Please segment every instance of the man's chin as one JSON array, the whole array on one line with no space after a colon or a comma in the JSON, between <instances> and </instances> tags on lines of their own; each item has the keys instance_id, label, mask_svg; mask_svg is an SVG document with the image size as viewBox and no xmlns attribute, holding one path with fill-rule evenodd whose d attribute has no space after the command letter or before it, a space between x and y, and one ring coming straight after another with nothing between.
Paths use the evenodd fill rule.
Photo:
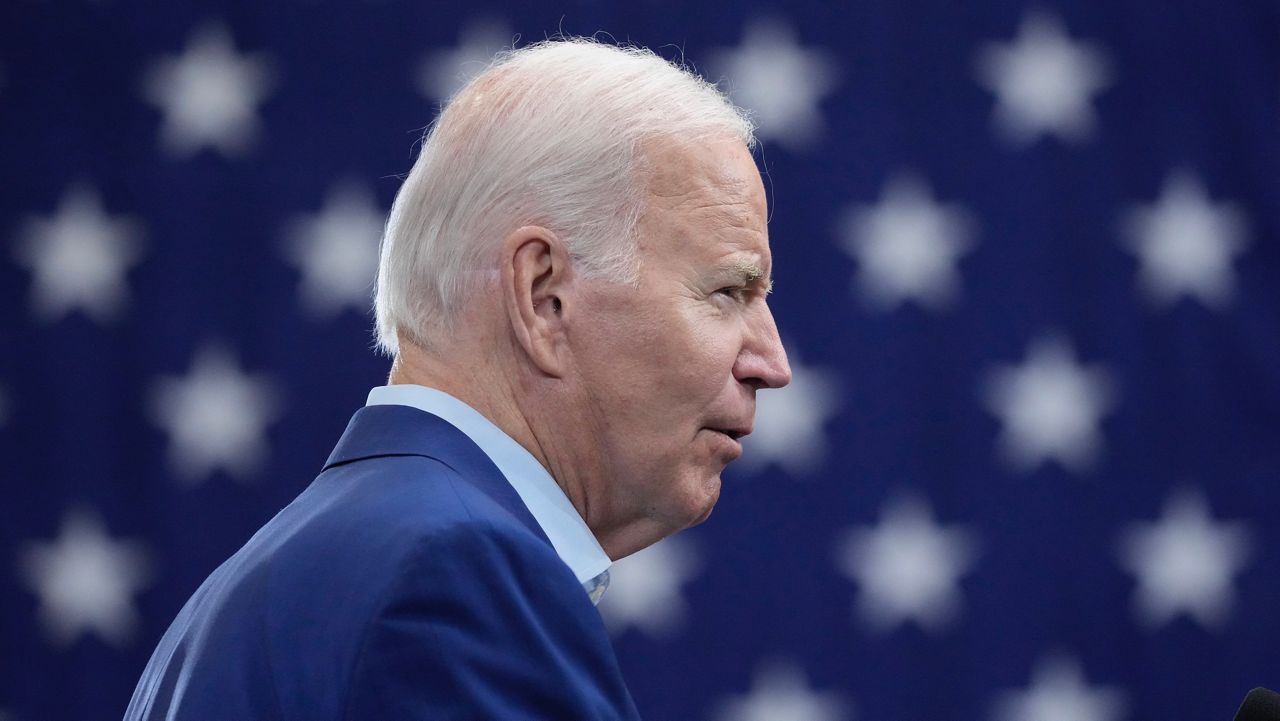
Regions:
<instances>
[{"instance_id":1,"label":"man's chin","mask_svg":"<svg viewBox=\"0 0 1280 721\"><path fill-rule=\"evenodd\" d=\"M710 516L714 507L714 503L706 508L701 515L697 517L694 521L688 524L685 528L691 528L705 522Z\"/></svg>"},{"instance_id":2,"label":"man's chin","mask_svg":"<svg viewBox=\"0 0 1280 721\"><path fill-rule=\"evenodd\" d=\"M718 500L721 489L721 478L719 473L717 473L706 481L706 489L707 493L700 508L696 510L693 520L686 525L686 527L692 527L700 524L706 520L710 516L713 509Z\"/></svg>"}]
</instances>

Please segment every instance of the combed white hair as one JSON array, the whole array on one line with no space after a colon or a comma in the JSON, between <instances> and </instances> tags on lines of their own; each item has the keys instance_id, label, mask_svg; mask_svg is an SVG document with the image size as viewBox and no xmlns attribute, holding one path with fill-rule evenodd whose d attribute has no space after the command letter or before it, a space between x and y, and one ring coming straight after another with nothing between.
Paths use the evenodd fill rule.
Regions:
<instances>
[{"instance_id":1,"label":"combed white hair","mask_svg":"<svg viewBox=\"0 0 1280 721\"><path fill-rule=\"evenodd\" d=\"M548 41L505 53L452 97L425 138L421 152L392 206L381 247L375 306L379 347L391 355L398 350L397 332L427 348L446 338L480 271L495 270L499 245L513 230L526 225L544 226L566 242L576 271L588 276L635 283L638 271L636 224L645 210L647 169L643 145L658 138L695 143L715 136L739 139L748 147L754 147L753 123L711 83L643 48L611 46L592 39L574 38Z\"/></svg>"}]
</instances>

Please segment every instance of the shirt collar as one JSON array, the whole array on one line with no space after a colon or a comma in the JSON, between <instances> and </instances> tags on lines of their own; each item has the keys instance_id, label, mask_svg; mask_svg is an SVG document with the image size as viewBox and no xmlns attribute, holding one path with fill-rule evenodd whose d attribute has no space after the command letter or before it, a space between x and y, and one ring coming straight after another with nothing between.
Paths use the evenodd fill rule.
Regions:
<instances>
[{"instance_id":1,"label":"shirt collar","mask_svg":"<svg viewBox=\"0 0 1280 721\"><path fill-rule=\"evenodd\" d=\"M366 405L402 405L416 408L441 418L468 436L492 461L518 494L561 558L592 597L593 602L598 601L609 578L607 571L612 562L561 488L531 453L472 407L443 391L412 384L398 384L372 388Z\"/></svg>"}]
</instances>

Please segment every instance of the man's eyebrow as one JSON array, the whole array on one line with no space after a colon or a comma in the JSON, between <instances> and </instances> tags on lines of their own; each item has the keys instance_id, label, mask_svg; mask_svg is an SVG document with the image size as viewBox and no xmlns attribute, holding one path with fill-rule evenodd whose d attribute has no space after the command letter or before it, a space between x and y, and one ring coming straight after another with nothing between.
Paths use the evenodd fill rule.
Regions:
<instances>
[{"instance_id":1,"label":"man's eyebrow","mask_svg":"<svg viewBox=\"0 0 1280 721\"><path fill-rule=\"evenodd\" d=\"M765 293L772 292L773 286L773 281L758 264L750 261L738 261L733 264L732 269L743 276L745 282L763 281Z\"/></svg>"}]
</instances>

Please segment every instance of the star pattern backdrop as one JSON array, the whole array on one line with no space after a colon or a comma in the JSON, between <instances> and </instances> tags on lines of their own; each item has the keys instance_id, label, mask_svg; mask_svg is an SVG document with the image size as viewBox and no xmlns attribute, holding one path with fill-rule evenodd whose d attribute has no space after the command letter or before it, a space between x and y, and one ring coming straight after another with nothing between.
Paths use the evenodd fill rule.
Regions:
<instances>
[{"instance_id":1,"label":"star pattern backdrop","mask_svg":"<svg viewBox=\"0 0 1280 721\"><path fill-rule=\"evenodd\" d=\"M157 639L201 580L309 482L369 388L383 381L388 363L371 350L370 292L382 219L440 102L499 49L554 34L607 32L692 64L754 113L770 196L777 291L771 300L795 370L790 388L760 395L757 428L708 522L619 562L601 608L640 710L650 719L797 721L952 719L1027 721L1227 718L1247 689L1280 682L1280 252L1280 7L1270 2L1071 2L659 3L438 4L385 1L166 4L11 1L0 9L0 487L0 714L7 721L118 718Z\"/></svg>"}]
</instances>

